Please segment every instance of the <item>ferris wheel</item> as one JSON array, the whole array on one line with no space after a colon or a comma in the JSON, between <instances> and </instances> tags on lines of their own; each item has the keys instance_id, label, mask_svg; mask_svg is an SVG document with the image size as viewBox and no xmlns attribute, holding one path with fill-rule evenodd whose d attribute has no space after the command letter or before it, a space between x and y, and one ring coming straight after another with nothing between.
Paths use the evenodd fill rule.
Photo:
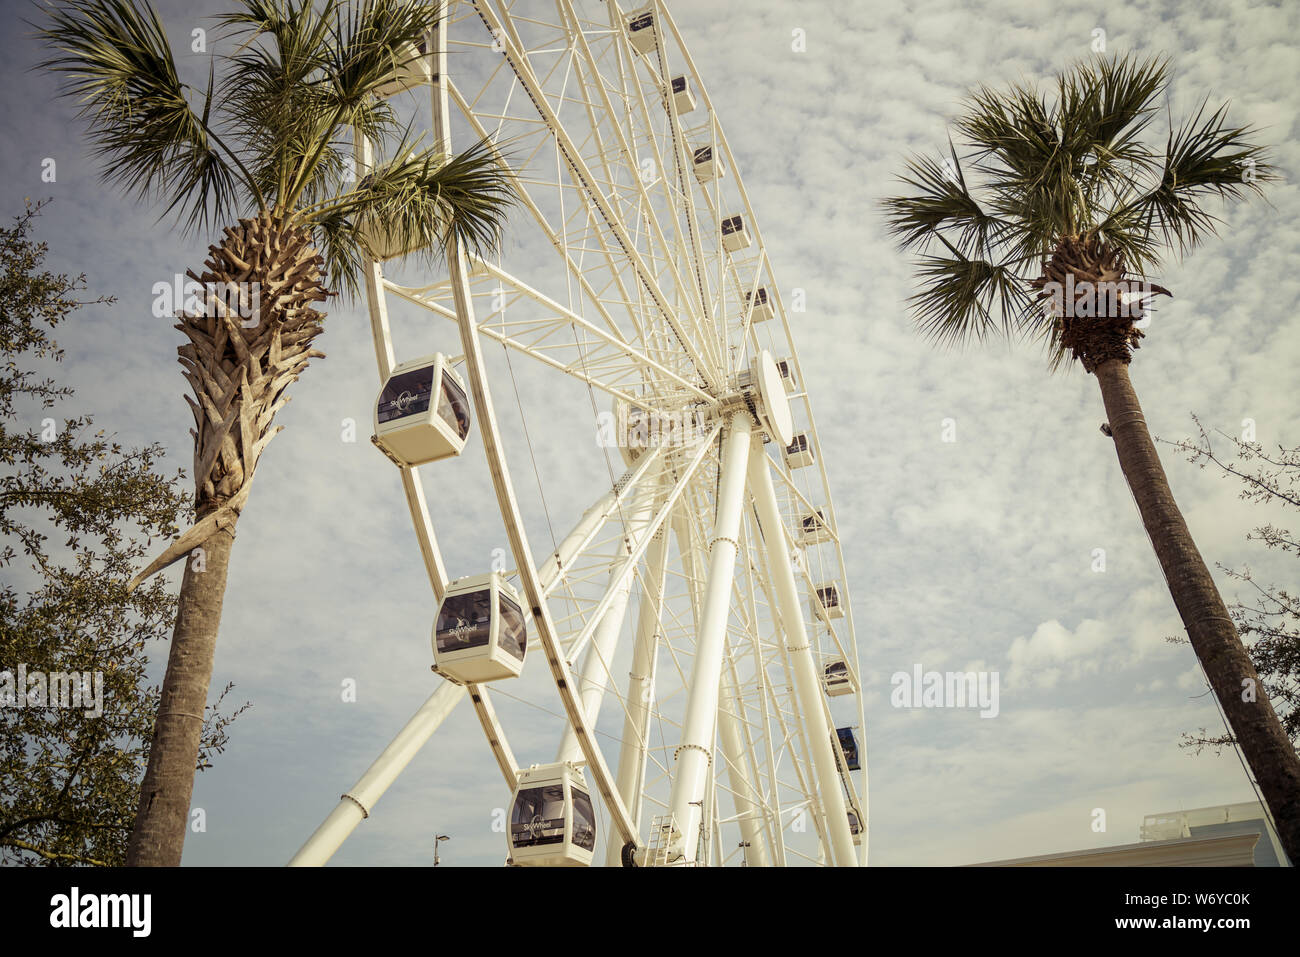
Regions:
<instances>
[{"instance_id":1,"label":"ferris wheel","mask_svg":"<svg viewBox=\"0 0 1300 957\"><path fill-rule=\"evenodd\" d=\"M380 380L372 441L396 465L438 611L430 640L439 687L290 863L324 864L460 700L469 698L485 733L484 759L499 766L509 810L502 850L511 865L605 864L631 866L866 864L868 817L863 697L848 581L805 373L759 224L703 82L663 1L628 10L612 0L559 0L546 11L539 3L443 0L441 24L407 58L384 92L393 97L429 97L432 135L448 151L457 141L490 143L521 199L501 262L488 262L451 248L446 275L412 274L400 244L373 225L367 294ZM552 424L594 451L584 489L567 480L550 500L581 495L585 509L566 534L534 548L522 488L548 492L530 464L533 444L526 426L509 435L496 416L516 390L489 369L488 352L503 353L511 371L586 391L591 411ZM500 516L513 567L446 569L424 490L476 440L490 472L471 484ZM517 753L511 743L537 738L509 720L525 703L559 717L547 753ZM395 342L390 309L420 310L439 348ZM363 139L356 148L362 170L380 161Z\"/></svg>"}]
</instances>

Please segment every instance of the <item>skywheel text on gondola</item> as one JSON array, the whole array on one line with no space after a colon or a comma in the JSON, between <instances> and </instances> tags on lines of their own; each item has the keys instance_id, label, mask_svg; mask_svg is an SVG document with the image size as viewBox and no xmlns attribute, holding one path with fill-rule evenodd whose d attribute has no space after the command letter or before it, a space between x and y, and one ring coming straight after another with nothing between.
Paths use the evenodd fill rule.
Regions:
<instances>
[{"instance_id":1,"label":"skywheel text on gondola","mask_svg":"<svg viewBox=\"0 0 1300 957\"><path fill-rule=\"evenodd\" d=\"M561 0L547 10L535 3L445 0L439 28L405 54L385 92L419 109L427 91L433 137L446 150L480 140L492 144L521 199L504 262L494 265L450 248L447 275L410 277L400 250L375 222L367 291L380 379L374 441L397 466L438 611L433 626L433 666L444 681L290 863L324 864L460 699L470 698L510 798L504 853L514 865L608 864L628 866L866 864L866 746L858 651L843 556L810 398L757 217L703 80L663 2L626 10L616 2ZM490 488L515 568L444 568L423 488L476 441L487 460L477 493ZM514 398L517 375L575 382L590 394L590 416L558 417L548 405L546 427L594 450L585 491L573 480L545 485L527 424L520 429L528 446L508 449L493 400ZM584 496L586 509L550 551L531 548L521 493L535 478L541 503ZM397 351L388 312L397 303L443 321ZM536 752L542 716L556 716L554 751L516 756L510 740ZM362 138L356 143L359 173L385 163ZM510 382L488 371L487 347L504 354ZM617 441L592 442L598 419Z\"/></svg>"}]
</instances>

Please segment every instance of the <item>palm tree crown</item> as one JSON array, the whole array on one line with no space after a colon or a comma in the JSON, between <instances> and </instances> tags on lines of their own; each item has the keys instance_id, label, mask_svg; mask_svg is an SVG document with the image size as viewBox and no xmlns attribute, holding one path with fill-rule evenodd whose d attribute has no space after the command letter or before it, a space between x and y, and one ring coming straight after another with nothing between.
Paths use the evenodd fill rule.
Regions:
<instances>
[{"instance_id":1,"label":"palm tree crown","mask_svg":"<svg viewBox=\"0 0 1300 957\"><path fill-rule=\"evenodd\" d=\"M921 288L910 299L914 318L925 335L946 345L998 335L1042 337L1056 365L1072 353L1069 326L1045 310L1033 290L1063 272L1122 280L1128 272L1146 278L1171 254L1180 256L1214 231L1218 221L1202 204L1211 195L1238 200L1276 177L1260 146L1249 143L1253 130L1228 125L1225 105L1211 112L1205 100L1186 123L1169 129L1163 145L1147 137L1169 83L1166 59L1098 56L1060 74L1050 95L1020 83L1003 92L982 87L971 95L953 127L966 149L963 157L950 137L949 158L911 157L901 178L914 192L884 200L888 226L902 248L918 253L917 274ZM1067 268L1052 271L1049 256Z\"/></svg>"},{"instance_id":2,"label":"palm tree crown","mask_svg":"<svg viewBox=\"0 0 1300 957\"><path fill-rule=\"evenodd\" d=\"M78 100L106 180L145 201L163 200L189 233L229 220L241 212L267 213L286 228L306 227L320 248L330 281L355 294L360 265L368 258L365 223L376 220L406 248L418 246L435 256L454 237L477 255L494 250L512 194L505 173L486 143L451 158L418 141L400 124L390 101L376 95L409 49L437 25L438 6L409 0L239 0L240 10L216 18L241 44L233 54L212 59L206 86L200 90L182 81L157 13L125 0L76 0L52 11L41 33L54 53L40 65L65 76L64 93ZM353 130L375 143L391 143L394 160L359 178L352 162Z\"/></svg>"}]
</instances>

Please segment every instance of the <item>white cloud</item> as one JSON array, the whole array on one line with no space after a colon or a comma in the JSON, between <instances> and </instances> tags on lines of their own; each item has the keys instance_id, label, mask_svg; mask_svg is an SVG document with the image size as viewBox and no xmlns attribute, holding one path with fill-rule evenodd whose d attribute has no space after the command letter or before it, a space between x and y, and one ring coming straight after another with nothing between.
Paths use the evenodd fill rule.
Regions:
<instances>
[{"instance_id":1,"label":"white cloud","mask_svg":"<svg viewBox=\"0 0 1300 957\"><path fill-rule=\"evenodd\" d=\"M1056 620L1042 622L1029 637L1017 637L1012 643L1007 653L1010 664L1008 683L1012 688L1022 682L1054 685L1063 672L1059 665L1069 664L1068 673L1074 676L1084 673L1114 636L1105 624L1095 619L1083 620L1073 632Z\"/></svg>"}]
</instances>

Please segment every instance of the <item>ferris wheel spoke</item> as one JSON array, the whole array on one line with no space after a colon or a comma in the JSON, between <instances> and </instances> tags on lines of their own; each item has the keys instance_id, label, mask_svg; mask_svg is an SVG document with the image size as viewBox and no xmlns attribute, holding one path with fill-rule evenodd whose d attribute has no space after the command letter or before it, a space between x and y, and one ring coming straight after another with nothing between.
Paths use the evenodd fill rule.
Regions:
<instances>
[{"instance_id":1,"label":"ferris wheel spoke","mask_svg":"<svg viewBox=\"0 0 1300 957\"><path fill-rule=\"evenodd\" d=\"M675 483L657 506L653 517L644 527L638 530L636 542L631 546L618 571L619 580L631 573L654 537L672 513L678 500L689 485L697 470L709 454L713 441L721 429L721 424L715 424L683 467ZM590 615L587 625L575 636L566 649L566 659L572 661L583 651L593 632L600 617L613 599L613 592L607 591Z\"/></svg>"},{"instance_id":2,"label":"ferris wheel spoke","mask_svg":"<svg viewBox=\"0 0 1300 957\"><path fill-rule=\"evenodd\" d=\"M662 317L672 328L707 387L717 389L723 385L719 370L702 355L698 343L690 337L677 318L677 312L645 262L639 250L605 196L594 187L592 174L564 127L559 121L530 69L516 70L527 89L534 105L552 131L557 144L574 174L584 186L583 194L599 213L626 256L638 279ZM494 34L504 31L501 22L486 4L478 3L477 8ZM517 65L522 59L521 50L510 37L504 36L505 56Z\"/></svg>"},{"instance_id":3,"label":"ferris wheel spoke","mask_svg":"<svg viewBox=\"0 0 1300 957\"><path fill-rule=\"evenodd\" d=\"M484 264L487 272L519 293L541 305L555 316L533 321L544 324L545 331L553 332L567 326L570 331L581 331L584 338L596 344L584 349L580 363L577 359L564 369L574 375L581 367L610 362L611 357L619 363L621 368L639 371L643 378L647 371L657 374L685 393L705 402L712 402L712 396L693 383L638 349L611 336L556 301L518 279L490 264Z\"/></svg>"},{"instance_id":4,"label":"ferris wheel spoke","mask_svg":"<svg viewBox=\"0 0 1300 957\"><path fill-rule=\"evenodd\" d=\"M638 106L626 114L630 125L636 116L642 120L642 128L633 132L650 143L658 170L662 215L672 220L677 245L673 259L682 259L691 269L690 282L685 282L678 276L678 289L691 306L690 312L710 317L716 328L718 316L711 308L710 277L706 266L710 251L696 211L691 155L677 108L676 97L671 94L669 72L664 68L662 46L656 47L656 60L633 55L628 40L616 23L614 6L609 5L610 31L615 31L620 62L630 64L618 72L623 81L622 94L624 99L633 101ZM717 336L701 335L715 363L727 372L725 344ZM647 96L647 85L653 92L654 99L664 104L665 125L656 123L658 110L651 110ZM637 81L638 74L642 69L648 77L648 84ZM709 220L709 239L718 221L714 218Z\"/></svg>"},{"instance_id":5,"label":"ferris wheel spoke","mask_svg":"<svg viewBox=\"0 0 1300 957\"><path fill-rule=\"evenodd\" d=\"M572 257L571 250L583 248L582 236L587 235L609 276L609 283L617 287L613 304L631 302L633 298L624 282L617 251L610 246L583 194L582 183L572 180L570 171L561 163L546 177L516 172L517 160L513 163L500 153L501 135L507 122L524 128L507 142L518 145L529 138L534 141L533 151L523 158L523 167L528 169L546 147L554 147L551 127L534 112L531 116L521 112L494 114L477 113L473 105L485 95L489 87L485 86L471 103L449 82L452 96L481 140L493 142L493 154L514 184L523 204L532 214L551 244L567 260L568 276L596 306L602 319L612 332L622 336L607 305L589 280L591 264ZM558 200L560 207L554 214L562 224L560 230L555 229L540 204L547 192L555 194L551 206ZM629 315L639 337L644 338L645 329L635 311ZM489 132L479 118L485 114L497 120L497 130ZM573 232L572 219L582 216L587 222L580 234ZM566 193L573 193L572 212L565 216L563 199ZM519 76L511 72L511 94L521 82Z\"/></svg>"},{"instance_id":6,"label":"ferris wheel spoke","mask_svg":"<svg viewBox=\"0 0 1300 957\"><path fill-rule=\"evenodd\" d=\"M531 214L547 240L563 259L567 268L567 274L578 286L587 301L591 303L610 333L627 341L625 337L585 272L573 257L564 236L553 228L529 186L553 188L555 183L529 180L517 173L516 168L502 155L497 138L485 127L468 102L449 80L450 92L468 123L481 140L488 143L496 161L506 172L522 204ZM538 133L547 138L539 138L538 146L539 150L549 140L549 128L537 119ZM621 285L621 278L616 269L611 269L615 280ZM624 294L623 299L627 302L631 298ZM643 338L642 331L638 326L638 334Z\"/></svg>"},{"instance_id":7,"label":"ferris wheel spoke","mask_svg":"<svg viewBox=\"0 0 1300 957\"><path fill-rule=\"evenodd\" d=\"M627 194L619 205L625 216L643 216L649 228L649 247L646 251L647 262L655 267L656 275L667 279L667 286L682 291L692 290L694 286L683 278L677 266L677 257L668 255L682 240L679 223L674 215L672 223L679 231L670 242L655 212L655 203L643 175L618 177L613 174L618 157L639 155L637 146L642 139L649 143L656 166L662 173L660 181L665 182L667 170L649 114L642 85L633 83L640 111L615 109L585 33L578 25L578 19L572 2L564 2L559 5L571 28L580 62L577 74L586 91L590 125L600 160L606 171L606 183L609 195L615 195L620 187ZM704 346L712 363L720 366L720 351L703 331L699 317L708 313L695 310L707 306L707 298L702 298L684 313L693 334ZM616 134L617 142L606 146L601 135L601 126L591 105L593 99L599 104L611 130ZM645 121L641 130L631 128L631 119L639 115ZM619 34L609 30L607 36L620 43ZM629 129L625 129L619 113L628 120ZM654 257L655 249L664 251L662 255ZM660 81L659 88L666 89Z\"/></svg>"},{"instance_id":8,"label":"ferris wheel spoke","mask_svg":"<svg viewBox=\"0 0 1300 957\"><path fill-rule=\"evenodd\" d=\"M531 554L518 505L502 451L474 315L471 290L468 279L469 265L460 243L453 241L448 254L454 303L475 406L478 411L481 432L494 488L521 582L567 717L575 732L597 788L615 826L625 841L634 842L637 836L602 755L576 697L569 672L560 654L559 641L552 623ZM451 140L448 101L444 89L434 96L434 122L438 145L448 152ZM440 31L435 65L438 78L446 75L446 35Z\"/></svg>"},{"instance_id":9,"label":"ferris wheel spoke","mask_svg":"<svg viewBox=\"0 0 1300 957\"><path fill-rule=\"evenodd\" d=\"M635 405L647 405L647 400L634 390L648 367L660 373L684 393L702 401L711 399L708 394L633 348L613 340L604 333L556 304L551 304L558 314L552 317L527 322L530 338L567 332L570 336L579 330L599 344L590 362L579 341L554 346L555 355L512 336L505 330L484 320L478 324L483 334L503 345L587 384L609 395ZM427 294L385 279L384 288L397 296L451 321L456 321L456 310ZM606 366L616 374L610 377L591 374L592 364ZM541 303L546 299L534 290L525 291L516 287L519 292ZM670 414L669 410L652 405L652 410L662 414Z\"/></svg>"},{"instance_id":10,"label":"ferris wheel spoke","mask_svg":"<svg viewBox=\"0 0 1300 957\"><path fill-rule=\"evenodd\" d=\"M628 469L601 498L586 510L570 532L555 550L537 564L542 595L549 599L558 588L566 588L572 602L577 603L578 597L570 586L585 555L589 555L593 546L608 524L623 513L625 502L642 487L646 476L658 467L661 450L656 448L651 450L641 457L634 467ZM540 645L539 638L529 642L530 649Z\"/></svg>"},{"instance_id":11,"label":"ferris wheel spoke","mask_svg":"<svg viewBox=\"0 0 1300 957\"><path fill-rule=\"evenodd\" d=\"M510 169L524 202L546 234L552 245L563 254L569 267L569 275L576 279L585 302L593 303L607 327L623 339L609 309L612 305L630 309L634 324L643 333L644 327L638 316L640 304L633 300L627 287L623 285L621 271L614 266L620 252L606 241L605 232L598 227L598 219L592 219L590 233L598 246L597 253L610 267L610 282L617 286L612 299L605 296L593 287L586 277L591 270L583 263L572 259L568 250L580 245L580 241L569 233L567 223L562 233L553 229L532 195L498 151L496 155L504 168ZM468 104L451 83L447 84L480 137L489 137L488 131L469 108ZM586 191L578 190L579 202L574 210L586 209ZM532 122L549 135L549 127L534 119ZM680 374L673 373L674 377L680 379ZM570 188L578 189L579 183Z\"/></svg>"},{"instance_id":12,"label":"ferris wheel spoke","mask_svg":"<svg viewBox=\"0 0 1300 957\"><path fill-rule=\"evenodd\" d=\"M631 591L635 561L630 566L625 562L623 567L609 569L607 589L591 618L595 623L591 641L578 678L578 692L583 705L585 718L592 726L596 725L606 688L612 680L611 664L623 623ZM630 557L633 550L632 537L642 535L652 515L655 498L652 492L642 491L634 505L623 547ZM565 730L557 756L557 762L576 761L582 753L575 729L571 727ZM570 654L570 664L577 657L575 652Z\"/></svg>"},{"instance_id":13,"label":"ferris wheel spoke","mask_svg":"<svg viewBox=\"0 0 1300 957\"><path fill-rule=\"evenodd\" d=\"M636 834L626 809L614 788L612 776L596 743L575 694L572 678L562 656L559 639L547 609L538 574L533 566L521 516L502 453L477 334L466 273L468 269L463 250L453 246L454 256L451 268L460 332L476 408L479 412L483 442L488 459L494 466L490 471L521 581L566 713L606 806L624 840L635 841Z\"/></svg>"}]
</instances>

